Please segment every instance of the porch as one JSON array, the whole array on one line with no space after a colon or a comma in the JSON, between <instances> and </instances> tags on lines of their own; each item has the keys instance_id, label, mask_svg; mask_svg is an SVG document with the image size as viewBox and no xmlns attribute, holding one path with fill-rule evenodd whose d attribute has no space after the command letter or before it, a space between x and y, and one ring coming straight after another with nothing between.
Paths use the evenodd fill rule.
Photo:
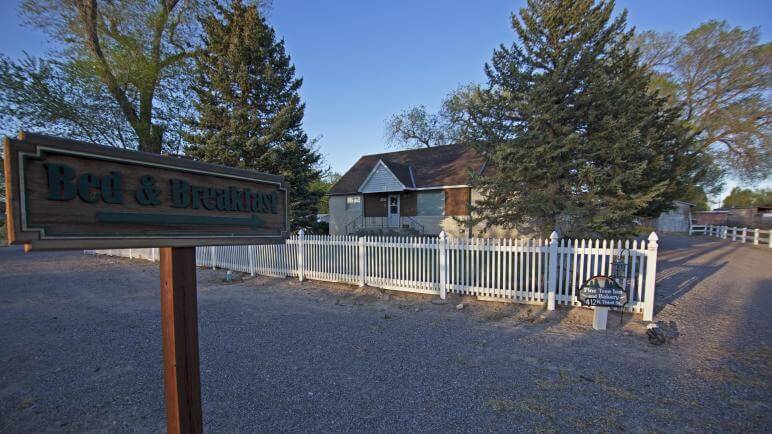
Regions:
<instances>
[{"instance_id":1,"label":"porch","mask_svg":"<svg viewBox=\"0 0 772 434\"><path fill-rule=\"evenodd\" d=\"M371 216L358 216L346 225L346 234L357 235L388 235L393 233L395 235L424 235L425 230L424 226L413 217L396 215L387 217Z\"/></svg>"},{"instance_id":2,"label":"porch","mask_svg":"<svg viewBox=\"0 0 772 434\"><path fill-rule=\"evenodd\" d=\"M387 193L378 193L362 194L361 199L360 214L349 221L346 225L345 234L370 235L424 235L425 227L415 217L416 200L413 192L389 192Z\"/></svg>"}]
</instances>

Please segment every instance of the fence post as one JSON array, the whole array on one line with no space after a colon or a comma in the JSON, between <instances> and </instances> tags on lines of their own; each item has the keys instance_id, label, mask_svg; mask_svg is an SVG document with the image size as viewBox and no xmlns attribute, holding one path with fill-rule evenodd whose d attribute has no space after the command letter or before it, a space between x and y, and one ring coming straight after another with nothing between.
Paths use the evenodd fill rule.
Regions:
<instances>
[{"instance_id":1,"label":"fence post","mask_svg":"<svg viewBox=\"0 0 772 434\"><path fill-rule=\"evenodd\" d=\"M744 243L746 242L747 232L747 227L744 227L742 231L742 243Z\"/></svg>"},{"instance_id":2,"label":"fence post","mask_svg":"<svg viewBox=\"0 0 772 434\"><path fill-rule=\"evenodd\" d=\"M447 242L447 236L444 230L439 233L438 248L439 272L439 281L440 299L446 299L446 258L447 248L446 250Z\"/></svg>"},{"instance_id":3,"label":"fence post","mask_svg":"<svg viewBox=\"0 0 772 434\"><path fill-rule=\"evenodd\" d=\"M301 229L298 233L297 254L298 277L300 282L304 281L304 230Z\"/></svg>"},{"instance_id":4,"label":"fence post","mask_svg":"<svg viewBox=\"0 0 772 434\"><path fill-rule=\"evenodd\" d=\"M768 246L770 248L772 248L772 228L771 228L767 230L767 234Z\"/></svg>"},{"instance_id":5,"label":"fence post","mask_svg":"<svg viewBox=\"0 0 772 434\"><path fill-rule=\"evenodd\" d=\"M252 245L248 245L248 252L249 264L250 274L253 278L254 277L256 273L255 272L255 250L256 246Z\"/></svg>"},{"instance_id":6,"label":"fence post","mask_svg":"<svg viewBox=\"0 0 772 434\"><path fill-rule=\"evenodd\" d=\"M758 245L759 243L759 229L755 227L754 232L753 239L753 243L754 245Z\"/></svg>"},{"instance_id":7,"label":"fence post","mask_svg":"<svg viewBox=\"0 0 772 434\"><path fill-rule=\"evenodd\" d=\"M727 226L722 226L722 239L727 239Z\"/></svg>"},{"instance_id":8,"label":"fence post","mask_svg":"<svg viewBox=\"0 0 772 434\"><path fill-rule=\"evenodd\" d=\"M553 231L550 236L549 255L548 283L547 302L547 310L550 311L555 310L557 282L558 243L558 236L557 231Z\"/></svg>"},{"instance_id":9,"label":"fence post","mask_svg":"<svg viewBox=\"0 0 772 434\"><path fill-rule=\"evenodd\" d=\"M359 273L359 287L365 287L366 270L366 266L365 237L358 237L358 251Z\"/></svg>"},{"instance_id":10,"label":"fence post","mask_svg":"<svg viewBox=\"0 0 772 434\"><path fill-rule=\"evenodd\" d=\"M736 241L737 231L737 227L733 227L732 230L732 241Z\"/></svg>"},{"instance_id":11,"label":"fence post","mask_svg":"<svg viewBox=\"0 0 772 434\"><path fill-rule=\"evenodd\" d=\"M211 246L210 249L211 256L212 262L212 269L215 270L216 270L216 251L215 246Z\"/></svg>"},{"instance_id":12,"label":"fence post","mask_svg":"<svg viewBox=\"0 0 772 434\"><path fill-rule=\"evenodd\" d=\"M658 237L655 232L652 232L648 238L649 243L648 248L646 270L646 277L645 286L643 320L646 321L653 321L653 317L655 290L656 270L658 243Z\"/></svg>"}]
</instances>

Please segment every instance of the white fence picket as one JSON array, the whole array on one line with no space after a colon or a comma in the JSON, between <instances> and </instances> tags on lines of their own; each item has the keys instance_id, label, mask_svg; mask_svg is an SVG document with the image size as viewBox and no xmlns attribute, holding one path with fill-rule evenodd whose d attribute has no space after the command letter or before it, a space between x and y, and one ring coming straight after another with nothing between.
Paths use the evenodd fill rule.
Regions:
<instances>
[{"instance_id":1,"label":"white fence picket","mask_svg":"<svg viewBox=\"0 0 772 434\"><path fill-rule=\"evenodd\" d=\"M578 292L586 280L595 275L615 273L613 263L617 257L623 258L626 271L624 283L630 299L624 310L649 313L653 306L653 277L650 272L656 259L656 243L651 246L642 240L602 240L556 239L554 248L545 239L510 239L448 238L444 240L428 237L372 237L304 235L300 233L280 244L198 247L196 251L196 265L203 267L216 267L258 275L277 277L294 277L359 285L363 284L387 289L438 295L445 291L457 294L477 296L482 299L515 302L544 303L548 301L548 291L555 291L555 305L579 306ZM95 251L99 254L157 260L158 249L113 250ZM754 243L770 243L770 230L753 232ZM719 236L725 236L729 231L725 228L703 228Z\"/></svg>"},{"instance_id":2,"label":"white fence picket","mask_svg":"<svg viewBox=\"0 0 772 434\"><path fill-rule=\"evenodd\" d=\"M772 248L772 229L748 228L708 225L690 225L689 235L702 235L727 239L731 239L731 241L739 241L742 243L752 241L753 245L765 245L769 248Z\"/></svg>"}]
</instances>

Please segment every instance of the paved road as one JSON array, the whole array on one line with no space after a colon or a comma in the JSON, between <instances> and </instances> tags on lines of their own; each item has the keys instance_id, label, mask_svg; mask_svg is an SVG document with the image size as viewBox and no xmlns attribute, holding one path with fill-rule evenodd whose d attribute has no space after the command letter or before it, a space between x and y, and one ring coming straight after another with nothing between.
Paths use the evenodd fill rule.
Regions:
<instances>
[{"instance_id":1,"label":"paved road","mask_svg":"<svg viewBox=\"0 0 772 434\"><path fill-rule=\"evenodd\" d=\"M222 284L223 271L198 270L202 379L205 427L209 432L258 431L635 431L770 431L770 346L772 339L772 251L706 238L669 238L662 240L657 315L675 338L660 348L648 345L643 324L626 316L611 318L612 329L600 333L589 329L590 315L583 309L562 309L548 316L538 307L465 301L467 308L456 311L457 298L444 305L433 304L431 297L401 295L277 279L257 278L238 284ZM157 264L68 253L23 254L18 248L0 248L0 432L75 431L164 431Z\"/></svg>"}]
</instances>

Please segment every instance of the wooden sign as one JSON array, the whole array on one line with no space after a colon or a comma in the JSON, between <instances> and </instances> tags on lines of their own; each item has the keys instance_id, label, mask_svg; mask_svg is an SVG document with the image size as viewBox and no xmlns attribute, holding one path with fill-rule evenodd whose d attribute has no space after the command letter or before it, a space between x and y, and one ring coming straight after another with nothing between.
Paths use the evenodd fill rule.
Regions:
<instances>
[{"instance_id":1,"label":"wooden sign","mask_svg":"<svg viewBox=\"0 0 772 434\"><path fill-rule=\"evenodd\" d=\"M622 307L628 302L626 292L613 278L606 276L594 276L587 280L581 288L579 292L579 299L582 304L586 306L601 307Z\"/></svg>"},{"instance_id":2,"label":"wooden sign","mask_svg":"<svg viewBox=\"0 0 772 434\"><path fill-rule=\"evenodd\" d=\"M61 249L198 246L202 245L251 244L281 241L288 235L287 202L288 186L282 177L190 161L186 159L119 149L44 136L21 133L18 140L5 139L5 161L8 239L11 244L25 244L28 249Z\"/></svg>"},{"instance_id":3,"label":"wooden sign","mask_svg":"<svg viewBox=\"0 0 772 434\"><path fill-rule=\"evenodd\" d=\"M25 250L148 247L160 247L160 279L167 431L171 433L199 433L203 431L200 386L195 255L197 245L225 245L282 241L288 234L288 186L282 177L195 162L184 159L130 151L44 136L21 133L18 140L4 139L4 166L6 181L8 239L11 244L25 244Z\"/></svg>"}]
</instances>

